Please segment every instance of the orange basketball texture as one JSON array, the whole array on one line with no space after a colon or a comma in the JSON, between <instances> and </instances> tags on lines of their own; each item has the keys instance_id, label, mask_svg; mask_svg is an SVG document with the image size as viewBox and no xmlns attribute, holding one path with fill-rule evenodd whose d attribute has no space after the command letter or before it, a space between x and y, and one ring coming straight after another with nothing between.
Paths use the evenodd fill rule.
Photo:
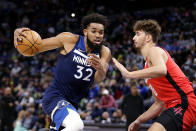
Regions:
<instances>
[{"instance_id":1,"label":"orange basketball texture","mask_svg":"<svg viewBox=\"0 0 196 131\"><path fill-rule=\"evenodd\" d=\"M40 47L42 39L41 39L40 35L36 32L32 30L28 30L30 31L24 31L24 34L26 34L26 37L20 36L22 38L22 42L20 42L18 41L17 49L22 55L27 56L33 56L39 52Z\"/></svg>"}]
</instances>

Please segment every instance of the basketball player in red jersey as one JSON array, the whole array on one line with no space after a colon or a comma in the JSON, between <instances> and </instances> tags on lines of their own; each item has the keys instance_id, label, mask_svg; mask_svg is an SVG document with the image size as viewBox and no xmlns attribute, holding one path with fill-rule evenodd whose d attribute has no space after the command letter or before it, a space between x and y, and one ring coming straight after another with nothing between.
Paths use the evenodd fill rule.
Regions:
<instances>
[{"instance_id":1,"label":"basketball player in red jersey","mask_svg":"<svg viewBox=\"0 0 196 131\"><path fill-rule=\"evenodd\" d=\"M151 107L147 111L141 115L133 122L129 126L129 131L135 131L139 129L141 123L147 122L147 121L156 117L158 118L156 120L149 129L149 131L190 131L196 123L196 97L193 91L193 87L191 83L184 74L178 66L172 59L168 52L163 49L156 46L156 44L160 36L161 28L157 22L153 20L143 20L135 22L134 29L135 35L133 39L135 47L140 50L146 62L144 69L136 71L130 72L121 64L113 57L113 61L116 66L120 71L123 77L130 78L146 78L147 84L150 88L155 99L155 101Z\"/></svg>"}]
</instances>

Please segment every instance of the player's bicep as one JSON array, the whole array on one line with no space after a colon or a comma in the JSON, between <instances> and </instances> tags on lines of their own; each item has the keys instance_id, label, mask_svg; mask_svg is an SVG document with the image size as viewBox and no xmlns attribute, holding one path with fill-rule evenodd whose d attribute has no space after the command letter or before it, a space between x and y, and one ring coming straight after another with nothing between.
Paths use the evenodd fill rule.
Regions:
<instances>
[{"instance_id":1,"label":"player's bicep","mask_svg":"<svg viewBox=\"0 0 196 131\"><path fill-rule=\"evenodd\" d=\"M73 34L68 32L64 32L62 33L61 33L54 37L47 38L42 40L42 45L40 51L41 52L54 49L63 47L65 43L66 44L72 44L76 42L78 37L75 37L77 36Z\"/></svg>"},{"instance_id":2,"label":"player's bicep","mask_svg":"<svg viewBox=\"0 0 196 131\"><path fill-rule=\"evenodd\" d=\"M58 35L54 37L47 38L42 40L41 48L40 48L39 52L44 52L45 51L54 49L62 47L63 45L59 37L61 37L59 35L61 34Z\"/></svg>"}]
</instances>

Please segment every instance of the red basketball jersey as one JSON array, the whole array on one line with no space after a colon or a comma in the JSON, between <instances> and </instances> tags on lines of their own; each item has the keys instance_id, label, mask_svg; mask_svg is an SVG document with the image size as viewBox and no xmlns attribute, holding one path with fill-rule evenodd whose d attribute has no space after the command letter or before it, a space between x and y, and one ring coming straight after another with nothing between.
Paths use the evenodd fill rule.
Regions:
<instances>
[{"instance_id":1,"label":"red basketball jersey","mask_svg":"<svg viewBox=\"0 0 196 131\"><path fill-rule=\"evenodd\" d=\"M173 60L167 51L165 51L168 57L168 59L166 63L167 71L167 75L162 77L155 78L151 78L147 79L147 84L152 91L156 96L156 97L164 102L167 109L168 108L175 106L177 104L184 104L186 105L188 103L183 103L183 100L186 99L189 94L192 95L193 93L193 88L192 84L184 74L179 67ZM148 62L147 60L144 68L148 68Z\"/></svg>"}]
</instances>

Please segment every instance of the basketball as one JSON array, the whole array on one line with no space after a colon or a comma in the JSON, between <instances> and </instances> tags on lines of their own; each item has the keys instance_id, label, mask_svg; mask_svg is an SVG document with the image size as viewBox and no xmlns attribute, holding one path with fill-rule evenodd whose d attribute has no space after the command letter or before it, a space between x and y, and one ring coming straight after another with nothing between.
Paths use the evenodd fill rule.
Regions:
<instances>
[{"instance_id":1,"label":"basketball","mask_svg":"<svg viewBox=\"0 0 196 131\"><path fill-rule=\"evenodd\" d=\"M30 31L26 31L22 32L26 35L26 37L20 36L22 39L21 43L20 41L16 42L18 43L17 48L17 49L22 55L27 56L32 56L36 55L39 51L39 50L41 43L42 40L39 34L36 32L32 30L28 30Z\"/></svg>"}]
</instances>

